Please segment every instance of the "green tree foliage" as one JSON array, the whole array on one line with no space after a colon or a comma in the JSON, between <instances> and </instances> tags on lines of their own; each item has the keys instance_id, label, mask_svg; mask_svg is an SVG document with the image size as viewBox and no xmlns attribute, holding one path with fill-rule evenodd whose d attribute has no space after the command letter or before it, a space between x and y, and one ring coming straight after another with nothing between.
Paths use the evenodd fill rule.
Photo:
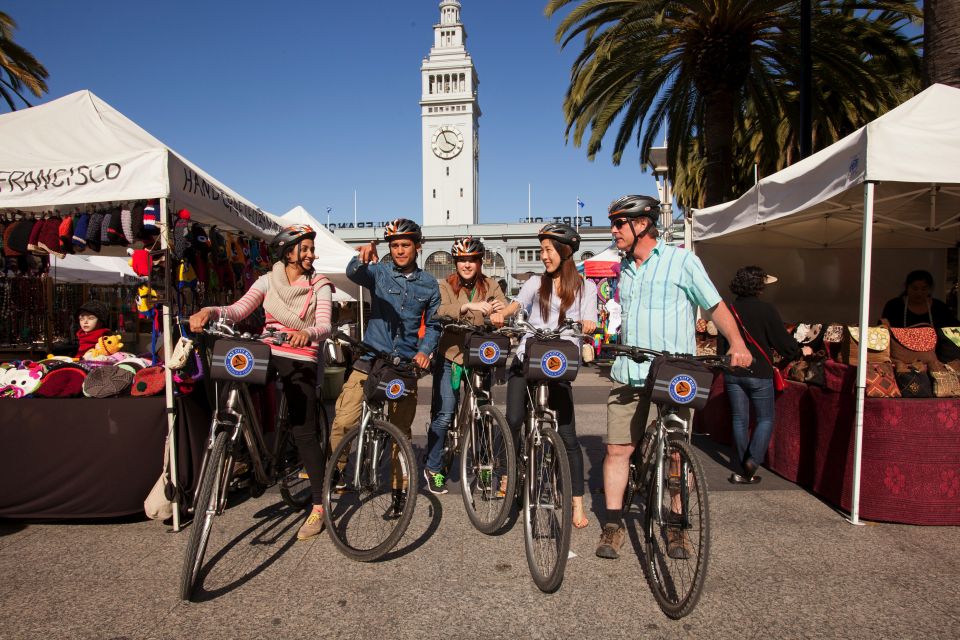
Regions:
<instances>
[{"instance_id":1,"label":"green tree foliage","mask_svg":"<svg viewBox=\"0 0 960 640\"><path fill-rule=\"evenodd\" d=\"M16 97L27 106L31 105L22 93L27 90L35 96L40 98L48 89L45 81L48 76L46 68L28 51L13 41L13 34L17 27L16 22L7 14L0 10L0 97L12 111L17 109Z\"/></svg>"},{"instance_id":2,"label":"green tree foliage","mask_svg":"<svg viewBox=\"0 0 960 640\"><path fill-rule=\"evenodd\" d=\"M799 159L800 0L550 0L544 12L549 18L569 7L555 34L562 48L581 41L583 47L573 64L564 106L568 136L594 160L604 140L612 137L612 161L618 165L632 140L639 146L641 162L648 162L648 151L665 127L668 147L668 163L675 194L682 206L705 206L734 198L753 182L754 162L765 176ZM902 28L920 15L915 3L890 0L813 0L812 29L814 150L828 145L913 95L920 83L919 41L904 34Z\"/></svg>"}]
</instances>

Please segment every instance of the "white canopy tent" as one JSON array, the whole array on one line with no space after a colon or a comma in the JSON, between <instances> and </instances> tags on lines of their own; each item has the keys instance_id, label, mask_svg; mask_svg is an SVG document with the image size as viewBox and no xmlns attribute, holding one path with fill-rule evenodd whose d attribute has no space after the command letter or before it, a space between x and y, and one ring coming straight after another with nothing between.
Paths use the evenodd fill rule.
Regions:
<instances>
[{"instance_id":1,"label":"white canopy tent","mask_svg":"<svg viewBox=\"0 0 960 640\"><path fill-rule=\"evenodd\" d=\"M347 264L351 258L357 254L356 250L332 233L303 207L298 205L277 219L282 225L297 224L303 224L311 226L316 232L314 269L319 273L328 277L339 291L346 292L356 290L357 285L348 279L345 274Z\"/></svg>"},{"instance_id":2,"label":"white canopy tent","mask_svg":"<svg viewBox=\"0 0 960 640\"><path fill-rule=\"evenodd\" d=\"M161 222L166 223L168 206L190 209L192 220L249 233L264 238L273 236L279 228L271 216L208 175L91 92L84 89L45 104L0 116L0 210L43 210L98 203L160 198ZM177 479L172 379L171 372L166 370L166 393L172 477ZM170 308L163 305L164 353L172 353ZM174 509L174 529L179 530L179 509ZM162 235L163 246L170 246L169 230Z\"/></svg>"},{"instance_id":3,"label":"white canopy tent","mask_svg":"<svg viewBox=\"0 0 960 640\"><path fill-rule=\"evenodd\" d=\"M737 200L694 212L693 233L696 250L709 268L714 256L722 263L737 259L740 266L763 259L763 267L794 282L834 289L859 266L860 293L858 312L861 335L877 314L870 315L874 248L880 249L878 265L887 280L898 274L886 288L899 292L906 272L920 266L944 274L945 249L955 247L960 239L960 89L937 84L829 147L763 180ZM851 522L859 523L859 497L866 368L858 368ZM861 341L859 359L866 362L866 341ZM849 258L860 245L859 265Z\"/></svg>"},{"instance_id":4,"label":"white canopy tent","mask_svg":"<svg viewBox=\"0 0 960 640\"><path fill-rule=\"evenodd\" d=\"M58 282L100 284L133 284L139 282L140 278L135 274L125 258L120 258L104 256L91 256L67 255L62 259L51 256L50 276Z\"/></svg>"}]
</instances>

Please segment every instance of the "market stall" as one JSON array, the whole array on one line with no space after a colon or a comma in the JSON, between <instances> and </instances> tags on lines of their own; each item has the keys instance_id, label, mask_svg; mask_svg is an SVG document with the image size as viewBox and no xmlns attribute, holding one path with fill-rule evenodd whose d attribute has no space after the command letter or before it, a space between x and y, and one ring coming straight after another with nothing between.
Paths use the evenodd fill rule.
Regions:
<instances>
[{"instance_id":1,"label":"market stall","mask_svg":"<svg viewBox=\"0 0 960 640\"><path fill-rule=\"evenodd\" d=\"M946 252L960 241L960 90L936 84L881 117L820 152L762 180L738 200L694 212L693 221L694 248L716 281L726 282L734 270L747 262L760 264L781 278L769 297L785 317L805 321L856 323L861 335L868 335L868 326L876 322L883 300L900 292L906 271L927 267L942 284L946 268ZM864 437L873 443L886 436L869 408L886 403L899 403L906 412L920 407L917 400L866 400L866 367L857 367L854 388L849 461L849 507L852 523L860 522L861 480L885 473L880 458L865 457ZM857 361L867 362L867 344L864 339L857 348ZM948 473L960 476L960 459L955 459ZM940 403L960 408L960 399L937 399ZM907 492L922 502L920 487L908 487ZM898 521L909 521L909 509L904 509ZM953 492L953 505L960 500L960 493ZM954 440L960 439L960 432L952 432Z\"/></svg>"},{"instance_id":2,"label":"market stall","mask_svg":"<svg viewBox=\"0 0 960 640\"><path fill-rule=\"evenodd\" d=\"M98 252L102 245L115 245L116 253L126 254L125 243L142 252L140 275L149 279L142 294L143 312L163 337L163 355L173 352L173 320L188 310L175 307L198 304L199 277L189 275L187 249L225 255L223 263L211 258L210 290L204 293L233 299L254 274L248 256L264 254L262 240L272 236L280 227L272 217L198 168L90 92L80 91L43 105L0 116L0 209L13 220L55 219L104 224L103 237L91 234L77 243L88 252ZM21 428L39 431L63 424L62 408L37 399L0 402L0 423L12 424L5 412L16 412ZM163 413L173 468L172 476L176 480L178 405L175 401L172 371L164 367ZM113 428L90 432L108 439L131 436L131 431L144 430L143 441L153 443L155 426L148 420L118 420ZM112 469L95 455L100 448L113 449L108 442L92 443L80 451L90 456L84 462L120 483L131 481L123 474L124 464ZM141 465L138 473L157 479L163 456L162 447L143 446L155 462ZM4 445L0 468L22 462L25 452ZM128 237L126 225L131 212L142 228L135 238ZM0 506L2 515L17 516L22 505L5 503ZM41 474L47 463L39 450L31 470ZM125 505L128 514L141 510L144 496ZM59 447L57 433L50 433L45 441ZM53 255L55 234L46 243ZM69 238L59 251L72 249ZM146 411L151 401L138 398ZM124 230L116 228L123 212ZM220 273L213 287L214 265ZM103 220L112 220L109 235ZM109 516L119 513L113 504ZM174 510L174 527L180 525ZM24 508L36 517L36 509Z\"/></svg>"}]
</instances>

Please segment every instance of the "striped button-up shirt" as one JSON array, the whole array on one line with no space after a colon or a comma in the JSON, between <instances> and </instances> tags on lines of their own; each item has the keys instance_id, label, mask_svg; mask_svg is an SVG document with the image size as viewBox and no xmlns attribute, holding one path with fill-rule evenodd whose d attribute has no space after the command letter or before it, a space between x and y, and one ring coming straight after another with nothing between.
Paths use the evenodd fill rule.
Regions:
<instances>
[{"instance_id":1,"label":"striped button-up shirt","mask_svg":"<svg viewBox=\"0 0 960 640\"><path fill-rule=\"evenodd\" d=\"M697 306L710 310L722 300L700 261L692 252L667 245L661 238L645 262L638 266L633 259L623 259L618 287L622 311L621 342L627 345L677 353L696 353L695 325ZM621 355L616 360L611 372L612 379L622 384L644 386L650 363L639 364Z\"/></svg>"}]
</instances>

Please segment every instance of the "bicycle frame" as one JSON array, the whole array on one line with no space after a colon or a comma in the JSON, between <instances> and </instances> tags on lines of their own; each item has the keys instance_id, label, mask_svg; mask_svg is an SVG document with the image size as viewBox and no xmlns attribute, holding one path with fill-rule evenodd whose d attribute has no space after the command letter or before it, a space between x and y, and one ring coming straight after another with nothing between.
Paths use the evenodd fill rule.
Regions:
<instances>
[{"instance_id":1,"label":"bicycle frame","mask_svg":"<svg viewBox=\"0 0 960 640\"><path fill-rule=\"evenodd\" d=\"M691 440L691 432L687 421L677 415L677 409L673 407L665 407L658 404L654 447L648 453L648 459L651 455L654 459L650 461L643 460L643 464L653 463L655 483L652 495L645 496L652 506L652 496L663 496L663 464L673 464L672 460L668 462L665 455L667 443L671 435L681 435L687 440ZM686 482L680 482L680 492L681 508L679 514L683 528L689 528L689 515L686 507L689 497L689 489ZM663 524L663 513L659 507L649 520L651 526L645 532L648 537L653 535L652 523ZM677 477L682 478L686 477L686 469L680 469Z\"/></svg>"},{"instance_id":2,"label":"bicycle frame","mask_svg":"<svg viewBox=\"0 0 960 640\"><path fill-rule=\"evenodd\" d=\"M371 403L364 398L361 407L361 418L359 426L358 443L357 449L355 453L356 459L356 463L354 467L353 482L355 487L361 487L360 471L362 466L361 462L366 448L364 445L367 433L367 427L376 419L386 419L385 403ZM374 439L371 460L377 460L380 455L379 447L381 443ZM369 470L371 474L375 474L375 465L369 465ZM374 478L372 476L368 480L372 483Z\"/></svg>"}]
</instances>

